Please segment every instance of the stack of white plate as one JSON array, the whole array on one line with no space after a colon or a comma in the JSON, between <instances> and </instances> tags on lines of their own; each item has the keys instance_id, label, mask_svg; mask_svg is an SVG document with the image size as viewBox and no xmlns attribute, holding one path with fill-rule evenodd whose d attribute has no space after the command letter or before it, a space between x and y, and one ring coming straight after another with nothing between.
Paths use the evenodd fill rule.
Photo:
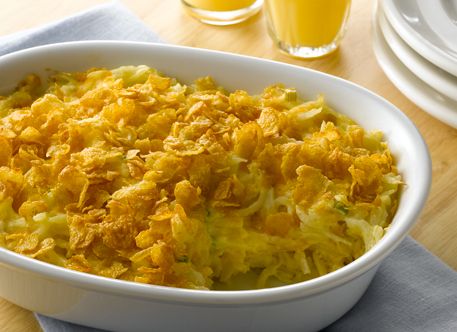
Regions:
<instances>
[{"instance_id":1,"label":"stack of white plate","mask_svg":"<svg viewBox=\"0 0 457 332\"><path fill-rule=\"evenodd\" d=\"M377 60L386 74L396 87L413 102L428 113L453 127L457 128L457 0L379 0L377 11L373 17L373 30L374 50Z\"/></svg>"}]
</instances>

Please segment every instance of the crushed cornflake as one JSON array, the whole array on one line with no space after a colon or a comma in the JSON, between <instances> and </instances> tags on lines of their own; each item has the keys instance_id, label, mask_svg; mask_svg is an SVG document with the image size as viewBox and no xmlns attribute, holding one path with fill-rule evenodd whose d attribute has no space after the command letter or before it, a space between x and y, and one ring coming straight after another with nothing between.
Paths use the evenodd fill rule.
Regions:
<instances>
[{"instance_id":1,"label":"crushed cornflake","mask_svg":"<svg viewBox=\"0 0 457 332\"><path fill-rule=\"evenodd\" d=\"M97 68L77 73L56 72L45 89L36 75L28 76L13 93L0 99L0 245L21 254L78 271L142 283L197 289L240 288L236 285L238 278L254 273L255 279L247 288L260 288L303 281L331 272L353 261L377 243L385 232L396 209L401 181L388 148L380 132L367 132L345 116L331 110L320 95L315 101L300 101L295 90L278 85L269 86L259 95L253 96L244 91L226 92L206 76L187 86L146 66L126 66L111 70Z\"/></svg>"}]
</instances>

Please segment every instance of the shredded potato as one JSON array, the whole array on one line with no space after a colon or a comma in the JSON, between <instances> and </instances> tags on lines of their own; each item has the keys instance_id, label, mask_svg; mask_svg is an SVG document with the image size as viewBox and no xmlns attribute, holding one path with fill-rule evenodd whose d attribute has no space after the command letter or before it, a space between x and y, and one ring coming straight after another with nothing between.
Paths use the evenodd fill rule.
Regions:
<instances>
[{"instance_id":1,"label":"shredded potato","mask_svg":"<svg viewBox=\"0 0 457 332\"><path fill-rule=\"evenodd\" d=\"M267 87L261 95L253 96L244 91L227 93L208 77L198 79L189 87L146 66L125 66L113 70L93 69L79 73L56 72L51 78L47 88L42 86L37 76L29 75L11 95L0 98L0 246L30 257L71 269L107 277L152 284L195 289L225 289L260 288L299 282L320 276L347 265L375 245L385 233L396 209L401 180L381 132L367 132L348 118L330 109L320 95L315 101L302 102L295 90L278 85Z\"/></svg>"}]
</instances>

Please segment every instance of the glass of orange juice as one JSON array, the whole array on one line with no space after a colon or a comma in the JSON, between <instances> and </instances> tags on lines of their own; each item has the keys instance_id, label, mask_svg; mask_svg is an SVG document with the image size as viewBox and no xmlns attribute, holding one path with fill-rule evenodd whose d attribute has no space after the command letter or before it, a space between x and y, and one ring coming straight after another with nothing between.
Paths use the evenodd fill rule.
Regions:
<instances>
[{"instance_id":1,"label":"glass of orange juice","mask_svg":"<svg viewBox=\"0 0 457 332\"><path fill-rule=\"evenodd\" d=\"M263 0L181 0L184 7L190 15L207 24L220 25L224 25L235 24L243 21L257 13L261 8L263 4Z\"/></svg>"},{"instance_id":2,"label":"glass of orange juice","mask_svg":"<svg viewBox=\"0 0 457 332\"><path fill-rule=\"evenodd\" d=\"M337 49L345 31L350 9L351 0L265 0L265 11L269 33L273 40L281 50L293 56L304 58L313 58L326 55Z\"/></svg>"}]
</instances>

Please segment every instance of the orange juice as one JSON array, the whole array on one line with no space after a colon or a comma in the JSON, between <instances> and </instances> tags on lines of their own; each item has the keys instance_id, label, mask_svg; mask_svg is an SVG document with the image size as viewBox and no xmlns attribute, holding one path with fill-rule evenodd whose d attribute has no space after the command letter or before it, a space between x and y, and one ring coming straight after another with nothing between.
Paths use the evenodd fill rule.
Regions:
<instances>
[{"instance_id":1,"label":"orange juice","mask_svg":"<svg viewBox=\"0 0 457 332\"><path fill-rule=\"evenodd\" d=\"M266 6L266 13L270 32L280 45L286 45L291 48L295 48L306 47L310 49L322 48L332 44L332 51L336 46L344 31L345 22L348 16L351 0L265 0Z\"/></svg>"},{"instance_id":2,"label":"orange juice","mask_svg":"<svg viewBox=\"0 0 457 332\"><path fill-rule=\"evenodd\" d=\"M263 4L263 0L180 0L186 10L190 15L204 23L216 25L224 25L235 24L243 21L259 12Z\"/></svg>"},{"instance_id":3,"label":"orange juice","mask_svg":"<svg viewBox=\"0 0 457 332\"><path fill-rule=\"evenodd\" d=\"M228 11L237 10L248 7L254 4L255 0L185 0L188 4L196 8L212 11Z\"/></svg>"}]
</instances>

